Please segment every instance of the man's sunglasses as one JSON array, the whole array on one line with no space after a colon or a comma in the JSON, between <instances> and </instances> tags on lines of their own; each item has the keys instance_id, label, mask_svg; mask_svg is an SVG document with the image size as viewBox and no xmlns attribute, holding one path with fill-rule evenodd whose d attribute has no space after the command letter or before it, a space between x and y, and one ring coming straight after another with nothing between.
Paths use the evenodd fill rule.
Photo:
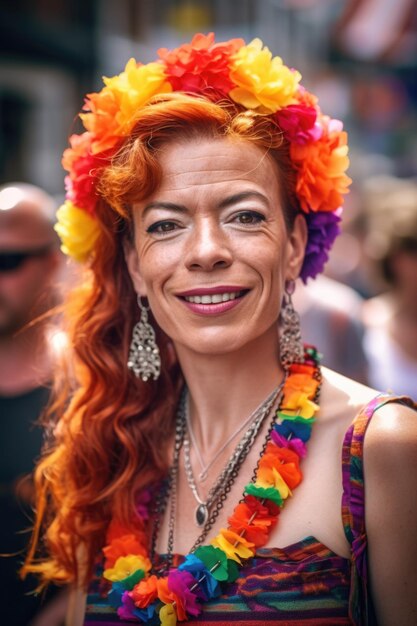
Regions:
<instances>
[{"instance_id":1,"label":"man's sunglasses","mask_svg":"<svg viewBox=\"0 0 417 626\"><path fill-rule=\"evenodd\" d=\"M18 250L0 251L0 272L10 272L19 268L28 260L32 258L37 258L45 256L52 250L52 243L45 246L28 250Z\"/></svg>"}]
</instances>

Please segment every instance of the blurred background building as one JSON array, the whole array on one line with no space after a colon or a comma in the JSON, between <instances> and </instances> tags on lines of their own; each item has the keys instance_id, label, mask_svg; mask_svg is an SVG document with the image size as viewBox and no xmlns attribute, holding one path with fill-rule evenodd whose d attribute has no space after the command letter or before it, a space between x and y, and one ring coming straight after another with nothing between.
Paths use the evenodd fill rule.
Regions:
<instances>
[{"instance_id":1,"label":"blurred background building","mask_svg":"<svg viewBox=\"0 0 417 626\"><path fill-rule=\"evenodd\" d=\"M0 0L0 184L12 180L25 180L55 194L63 190L63 173L60 166L60 157L74 124L74 114L81 106L84 92L100 87L100 76L119 73L130 55L144 62L154 59L157 48L174 46L188 39L193 32L214 30L220 39L241 36L248 40L257 36L288 64L296 66L304 74L304 84L318 92L325 111L344 120L351 136L352 150L352 177L357 180L371 174L416 175L417 169L416 109L417 103L417 0L12 0Z\"/></svg>"}]
</instances>

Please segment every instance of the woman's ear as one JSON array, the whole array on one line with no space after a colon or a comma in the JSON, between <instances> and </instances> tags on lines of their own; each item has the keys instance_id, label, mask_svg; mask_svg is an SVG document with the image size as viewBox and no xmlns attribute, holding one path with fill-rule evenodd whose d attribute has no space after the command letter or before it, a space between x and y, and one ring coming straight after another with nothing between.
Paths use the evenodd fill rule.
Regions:
<instances>
[{"instance_id":1,"label":"woman's ear","mask_svg":"<svg viewBox=\"0 0 417 626\"><path fill-rule=\"evenodd\" d=\"M127 267L130 276L135 290L137 294L143 297L147 297L147 292L146 287L139 269L139 259L136 247L132 241L125 240L123 244L124 254Z\"/></svg>"},{"instance_id":2,"label":"woman's ear","mask_svg":"<svg viewBox=\"0 0 417 626\"><path fill-rule=\"evenodd\" d=\"M289 251L288 260L286 266L287 271L285 278L287 280L293 280L297 279L301 271L304 259L307 243L308 235L308 231L306 219L302 214L298 214L295 219L292 231L289 234L288 242L289 246Z\"/></svg>"}]
</instances>

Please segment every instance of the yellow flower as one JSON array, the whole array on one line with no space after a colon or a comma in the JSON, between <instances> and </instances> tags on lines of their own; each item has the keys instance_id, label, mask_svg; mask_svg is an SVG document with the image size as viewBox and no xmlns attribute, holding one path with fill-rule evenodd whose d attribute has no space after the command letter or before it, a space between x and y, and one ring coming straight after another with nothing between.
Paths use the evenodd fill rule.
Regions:
<instances>
[{"instance_id":1,"label":"yellow flower","mask_svg":"<svg viewBox=\"0 0 417 626\"><path fill-rule=\"evenodd\" d=\"M139 555L129 555L127 556L123 556L118 558L113 568L110 568L104 571L103 577L113 582L124 580L133 574L138 570L142 570L146 572L150 570L151 564L147 558Z\"/></svg>"},{"instance_id":2,"label":"yellow flower","mask_svg":"<svg viewBox=\"0 0 417 626\"><path fill-rule=\"evenodd\" d=\"M210 542L214 547L219 548L225 553L228 559L231 559L241 564L241 559L246 559L252 557L254 554L253 548L254 544L246 540L233 531L224 529L222 529L216 537Z\"/></svg>"},{"instance_id":3,"label":"yellow flower","mask_svg":"<svg viewBox=\"0 0 417 626\"><path fill-rule=\"evenodd\" d=\"M171 604L167 604L162 606L159 612L159 618L162 626L176 626L177 622L177 615L174 606Z\"/></svg>"},{"instance_id":4,"label":"yellow flower","mask_svg":"<svg viewBox=\"0 0 417 626\"><path fill-rule=\"evenodd\" d=\"M309 399L307 393L301 393L297 391L297 392L285 396L284 402L285 406L284 413L290 415L297 415L305 419L310 419L318 411L319 407L316 403Z\"/></svg>"},{"instance_id":5,"label":"yellow flower","mask_svg":"<svg viewBox=\"0 0 417 626\"><path fill-rule=\"evenodd\" d=\"M85 261L94 247L100 231L97 220L84 210L79 208L69 201L67 201L57 210L57 222L54 228L58 234L62 242L61 248L64 253L81 262Z\"/></svg>"},{"instance_id":6,"label":"yellow flower","mask_svg":"<svg viewBox=\"0 0 417 626\"><path fill-rule=\"evenodd\" d=\"M301 77L300 73L292 70L284 65L280 57L273 57L269 49L265 47L260 39L255 39L250 43L243 47L234 55L231 67L230 78L237 86L229 94L233 100L249 109L256 109L261 113L267 114L272 113L297 101L295 97Z\"/></svg>"},{"instance_id":7,"label":"yellow flower","mask_svg":"<svg viewBox=\"0 0 417 626\"><path fill-rule=\"evenodd\" d=\"M285 499L292 495L291 491L287 484L279 473L275 468L263 468L258 471L255 485L266 489L272 487L278 490L282 498Z\"/></svg>"},{"instance_id":8,"label":"yellow flower","mask_svg":"<svg viewBox=\"0 0 417 626\"><path fill-rule=\"evenodd\" d=\"M144 65L138 65L132 57L126 65L125 70L119 75L109 78L104 78L105 87L98 93L89 94L87 105L91 111L80 115L86 129L93 133L93 152L96 153L113 146L118 138L128 135L134 125L137 113L154 95L172 92L172 86L167 82L162 63L154 62Z\"/></svg>"}]
</instances>

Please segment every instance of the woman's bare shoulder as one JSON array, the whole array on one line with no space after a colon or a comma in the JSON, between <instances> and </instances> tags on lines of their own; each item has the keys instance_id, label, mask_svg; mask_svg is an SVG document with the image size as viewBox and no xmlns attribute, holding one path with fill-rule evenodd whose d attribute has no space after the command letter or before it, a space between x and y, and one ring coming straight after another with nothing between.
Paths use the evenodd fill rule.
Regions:
<instances>
[{"instance_id":1,"label":"woman's bare shoulder","mask_svg":"<svg viewBox=\"0 0 417 626\"><path fill-rule=\"evenodd\" d=\"M352 379L346 377L330 369L323 367L322 370L323 381L320 401L321 411L324 417L330 415L339 417L345 423L349 424L364 407L373 399L377 396L379 392Z\"/></svg>"}]
</instances>

